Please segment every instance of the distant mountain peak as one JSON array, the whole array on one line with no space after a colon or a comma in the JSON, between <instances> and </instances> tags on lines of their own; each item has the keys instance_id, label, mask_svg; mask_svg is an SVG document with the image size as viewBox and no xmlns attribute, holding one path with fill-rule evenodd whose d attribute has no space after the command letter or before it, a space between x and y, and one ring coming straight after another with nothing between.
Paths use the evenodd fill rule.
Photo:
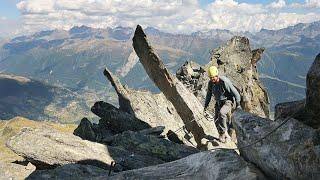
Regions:
<instances>
[{"instance_id":1,"label":"distant mountain peak","mask_svg":"<svg viewBox=\"0 0 320 180\"><path fill-rule=\"evenodd\" d=\"M81 26L76 26L72 27L69 31L70 34L75 34L80 33L89 32L93 30L93 28L83 25Z\"/></svg>"}]
</instances>

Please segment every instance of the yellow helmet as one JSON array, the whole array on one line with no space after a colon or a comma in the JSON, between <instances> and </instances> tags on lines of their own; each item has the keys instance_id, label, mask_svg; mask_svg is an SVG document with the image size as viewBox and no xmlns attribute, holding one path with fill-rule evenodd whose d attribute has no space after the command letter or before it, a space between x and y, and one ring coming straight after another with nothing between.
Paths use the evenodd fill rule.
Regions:
<instances>
[{"instance_id":1,"label":"yellow helmet","mask_svg":"<svg viewBox=\"0 0 320 180\"><path fill-rule=\"evenodd\" d=\"M216 66L210 66L208 70L208 74L209 78L213 77L218 76L218 70Z\"/></svg>"}]
</instances>

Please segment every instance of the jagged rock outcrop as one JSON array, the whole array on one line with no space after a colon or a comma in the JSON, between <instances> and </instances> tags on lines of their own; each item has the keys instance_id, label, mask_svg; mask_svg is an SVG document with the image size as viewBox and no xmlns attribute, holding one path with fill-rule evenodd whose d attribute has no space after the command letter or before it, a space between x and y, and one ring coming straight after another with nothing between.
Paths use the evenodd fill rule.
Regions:
<instances>
[{"instance_id":1,"label":"jagged rock outcrop","mask_svg":"<svg viewBox=\"0 0 320 180\"><path fill-rule=\"evenodd\" d=\"M225 179L265 179L264 175L256 168L252 165L243 160L235 151L229 150L218 150L213 152L208 151L195 154L179 160L155 166L146 167L140 169L123 172L108 178L112 179L200 179L204 180ZM106 178L106 176L102 176L94 179L102 179Z\"/></svg>"},{"instance_id":2,"label":"jagged rock outcrop","mask_svg":"<svg viewBox=\"0 0 320 180\"><path fill-rule=\"evenodd\" d=\"M290 119L267 137L261 141L249 147L244 148L240 148L240 154L249 161L255 164L267 175L275 179L320 179L320 132L315 130L291 117ZM280 119L276 121L271 121L243 111L237 111L234 114L234 124L237 134L238 146L241 147L248 145L262 138L274 129L283 123L284 119Z\"/></svg>"},{"instance_id":3,"label":"jagged rock outcrop","mask_svg":"<svg viewBox=\"0 0 320 180\"><path fill-rule=\"evenodd\" d=\"M259 80L256 64L260 59L263 52L264 52L264 48L255 49L251 51L249 40L244 37L238 37L234 37L225 45L213 50L212 53L211 62L205 66L202 67L194 62L186 62L176 73L177 78L199 99L202 104L204 104L207 91L207 88L209 79L206 72L209 66L214 65L218 67L220 75L225 75L230 79L239 91L239 92L242 97L242 107L247 111L258 115L262 117L269 117L269 99L266 91ZM209 111L214 113L215 100L212 98L208 108Z\"/></svg>"},{"instance_id":4,"label":"jagged rock outcrop","mask_svg":"<svg viewBox=\"0 0 320 180\"><path fill-rule=\"evenodd\" d=\"M166 97L173 105L177 111L177 112L183 121L186 128L193 136L198 147L203 146L201 141L206 135L210 135L215 137L219 136L217 130L214 124L207 121L203 113L203 107L194 95L174 76L170 74L170 73L164 65L162 61L149 44L146 36L141 27L138 25L135 31L133 39L133 46L135 51L139 58L141 63L149 76Z\"/></svg>"},{"instance_id":5,"label":"jagged rock outcrop","mask_svg":"<svg viewBox=\"0 0 320 180\"><path fill-rule=\"evenodd\" d=\"M200 78L203 73L205 73L205 69L198 64L192 61L187 61L177 70L176 75L176 77L197 97L198 97L199 94L198 93L202 88L201 80Z\"/></svg>"},{"instance_id":6,"label":"jagged rock outcrop","mask_svg":"<svg viewBox=\"0 0 320 180\"><path fill-rule=\"evenodd\" d=\"M309 70L307 75L307 79L306 102L306 110L309 116L308 120L305 123L315 128L319 128L320 126L320 104L319 106L320 98L320 54L318 54Z\"/></svg>"},{"instance_id":7,"label":"jagged rock outcrop","mask_svg":"<svg viewBox=\"0 0 320 180\"><path fill-rule=\"evenodd\" d=\"M191 61L188 61L180 67L176 73L176 77L192 92L203 105L205 104L205 101L207 90L209 78L208 79L207 75L204 65L203 67L196 63ZM214 109L215 103L210 103L208 108L209 112L214 112Z\"/></svg>"},{"instance_id":8,"label":"jagged rock outcrop","mask_svg":"<svg viewBox=\"0 0 320 180\"><path fill-rule=\"evenodd\" d=\"M62 179L75 180L83 179L83 180L101 176L104 175L108 175L109 171L104 169L99 168L95 166L88 165L74 164L68 164L54 169L44 170L38 170L34 172L25 179L29 180L33 180L50 179L54 180L58 179Z\"/></svg>"},{"instance_id":9,"label":"jagged rock outcrop","mask_svg":"<svg viewBox=\"0 0 320 180\"><path fill-rule=\"evenodd\" d=\"M184 128L181 129L185 124L170 101L167 100L163 93L156 94L146 91L139 91L127 88L127 87L122 85L118 78L114 75L107 69L105 69L104 74L111 83L115 89L118 95L120 105L119 110L120 115L111 116L116 119L113 121L118 121L119 117L126 115L131 116L130 118L126 117L123 121L109 123L109 127L113 123L125 123L132 124L131 128L136 126L139 124L133 124L131 119L138 119L146 123L151 127L164 126L165 128L163 135L167 136L167 138L172 140L176 142L179 141L191 146L196 143L188 131ZM96 104L92 109L94 113L102 118L107 116L110 120L110 116L106 110L106 108L97 108ZM105 103L99 103L99 107L103 107ZM175 140L172 139L176 136Z\"/></svg>"},{"instance_id":10,"label":"jagged rock outcrop","mask_svg":"<svg viewBox=\"0 0 320 180\"><path fill-rule=\"evenodd\" d=\"M238 90L242 98L241 104L244 110L258 115L262 117L269 117L269 100L268 95L265 89L262 85L259 79L257 71L256 64L259 60L264 50L263 48L254 50L252 51L250 47L249 40L245 37L241 37L235 36L225 45L213 50L211 60L211 64L217 66L219 70L220 75L224 75L228 77L232 82Z\"/></svg>"},{"instance_id":11,"label":"jagged rock outcrop","mask_svg":"<svg viewBox=\"0 0 320 180\"><path fill-rule=\"evenodd\" d=\"M71 134L64 133L60 133L56 131L47 129L38 129L24 128L20 133L13 137L7 142L7 146L17 154L23 157L38 167L36 169L45 169L73 163L86 164L108 169L113 161L117 162L116 171L134 169L157 164L165 162L157 158L143 155L135 154L129 151L116 147L109 146L84 140Z\"/></svg>"}]
</instances>

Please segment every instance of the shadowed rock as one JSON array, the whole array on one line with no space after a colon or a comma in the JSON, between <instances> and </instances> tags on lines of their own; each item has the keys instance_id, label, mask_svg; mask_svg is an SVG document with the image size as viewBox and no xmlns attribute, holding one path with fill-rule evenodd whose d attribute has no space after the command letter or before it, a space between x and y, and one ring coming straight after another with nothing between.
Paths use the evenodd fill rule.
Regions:
<instances>
[{"instance_id":1,"label":"shadowed rock","mask_svg":"<svg viewBox=\"0 0 320 180\"><path fill-rule=\"evenodd\" d=\"M275 106L275 120L279 119L280 118L285 118L290 116L298 120L302 119L306 116L305 109L305 99L302 100L290 102L280 103Z\"/></svg>"},{"instance_id":2,"label":"shadowed rock","mask_svg":"<svg viewBox=\"0 0 320 180\"><path fill-rule=\"evenodd\" d=\"M164 65L162 61L149 44L146 36L141 27L138 25L135 31L133 39L133 46L135 51L139 58L141 63L146 71L148 75L162 92L165 96L173 105L177 111L177 112L183 121L187 130L191 132L196 142L198 147L202 146L201 140L207 135L211 135L217 137L218 135L217 129L213 123L209 123L205 118L203 114L203 107L197 99L176 77L171 75L170 73Z\"/></svg>"},{"instance_id":3,"label":"shadowed rock","mask_svg":"<svg viewBox=\"0 0 320 180\"><path fill-rule=\"evenodd\" d=\"M109 128L116 133L119 133L130 130L133 131L137 131L145 129L152 127L151 126L137 118L133 115L127 112L117 108L110 104L102 101L100 101L95 103L93 107L91 109L92 112L103 119L103 121L106 121L106 125L109 126L104 128Z\"/></svg>"},{"instance_id":4,"label":"shadowed rock","mask_svg":"<svg viewBox=\"0 0 320 180\"><path fill-rule=\"evenodd\" d=\"M118 174L114 176L108 177L111 179L200 179L204 180L227 179L265 179L264 175L257 169L250 164L245 161L233 151L220 151L210 152L210 151L198 153L176 161L155 166L152 166L135 170L123 172ZM106 176L102 176L93 179L102 179L106 178Z\"/></svg>"},{"instance_id":5,"label":"shadowed rock","mask_svg":"<svg viewBox=\"0 0 320 180\"><path fill-rule=\"evenodd\" d=\"M240 149L240 154L246 159L255 164L266 174L276 179L320 179L320 133L308 126L292 118L282 126L262 141L249 147ZM237 111L234 115L234 124L237 134L238 146L241 147L250 144L263 137L282 123L283 119L280 119L274 122L243 111Z\"/></svg>"},{"instance_id":6,"label":"shadowed rock","mask_svg":"<svg viewBox=\"0 0 320 180\"><path fill-rule=\"evenodd\" d=\"M127 131L123 133L115 135L109 143L109 145L113 146L120 147L134 153L144 155L155 157L167 162L176 160L198 152L198 150L192 147L187 147L189 146L174 143L165 139L161 139L151 135L143 135L142 133L138 132Z\"/></svg>"},{"instance_id":7,"label":"shadowed rock","mask_svg":"<svg viewBox=\"0 0 320 180\"><path fill-rule=\"evenodd\" d=\"M309 70L307 75L307 79L306 102L306 110L309 116L309 118L304 122L307 124L315 128L319 128L320 126L320 104L319 106L320 100L320 54L318 54Z\"/></svg>"},{"instance_id":8,"label":"shadowed rock","mask_svg":"<svg viewBox=\"0 0 320 180\"><path fill-rule=\"evenodd\" d=\"M47 179L66 179L70 180L87 179L100 176L103 175L108 174L108 171L94 166L89 165L73 164L68 164L63 166L48 170L38 170L29 175L26 179L28 180Z\"/></svg>"},{"instance_id":9,"label":"shadowed rock","mask_svg":"<svg viewBox=\"0 0 320 180\"><path fill-rule=\"evenodd\" d=\"M7 146L17 154L23 157L37 166L37 169L46 169L72 163L88 164L100 167L105 169L109 168L112 161L116 161L118 165L114 168L117 171L140 168L143 167L163 163L163 161L153 157L136 154L132 157L132 153L117 147L112 147L101 144L83 140L80 138L71 134L57 132L57 131L45 129L38 129L24 128L20 133L13 137L7 142Z\"/></svg>"},{"instance_id":10,"label":"shadowed rock","mask_svg":"<svg viewBox=\"0 0 320 180\"><path fill-rule=\"evenodd\" d=\"M73 134L80 137L85 140L95 141L96 139L96 135L93 129L92 123L86 118L83 118L80 123L78 127L75 129Z\"/></svg>"}]
</instances>

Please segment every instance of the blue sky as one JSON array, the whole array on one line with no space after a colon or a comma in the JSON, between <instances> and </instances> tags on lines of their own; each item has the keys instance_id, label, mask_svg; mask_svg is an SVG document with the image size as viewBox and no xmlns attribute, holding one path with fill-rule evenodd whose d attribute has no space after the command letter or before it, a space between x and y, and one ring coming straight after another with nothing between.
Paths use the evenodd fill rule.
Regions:
<instances>
[{"instance_id":1,"label":"blue sky","mask_svg":"<svg viewBox=\"0 0 320 180\"><path fill-rule=\"evenodd\" d=\"M16 2L17 4L18 0L1 0L0 5L0 16L3 16L9 18L18 18L20 15L20 13L16 6Z\"/></svg>"},{"instance_id":2,"label":"blue sky","mask_svg":"<svg viewBox=\"0 0 320 180\"><path fill-rule=\"evenodd\" d=\"M161 30L169 32L188 33L196 31L207 31L211 29L227 29L233 31L258 31L262 28L269 29L278 29L299 23L307 23L320 20L320 0L165 0L161 1L157 0L140 0L138 1L126 0L119 1L115 0L11 0L0 0L0 37L11 36L28 32L32 32L49 29L68 29L77 25L85 25L93 27L102 28L120 26L126 26L133 27L138 24L145 26L152 26Z\"/></svg>"}]
</instances>

